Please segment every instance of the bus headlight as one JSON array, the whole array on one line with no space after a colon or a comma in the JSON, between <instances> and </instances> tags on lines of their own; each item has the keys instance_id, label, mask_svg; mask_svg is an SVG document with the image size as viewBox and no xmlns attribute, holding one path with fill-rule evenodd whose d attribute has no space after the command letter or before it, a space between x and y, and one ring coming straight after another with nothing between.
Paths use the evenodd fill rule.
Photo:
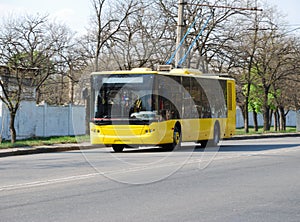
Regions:
<instances>
[{"instance_id":1,"label":"bus headlight","mask_svg":"<svg viewBox=\"0 0 300 222\"><path fill-rule=\"evenodd\" d=\"M155 132L155 129L149 129L145 130L145 133L151 133Z\"/></svg>"}]
</instances>

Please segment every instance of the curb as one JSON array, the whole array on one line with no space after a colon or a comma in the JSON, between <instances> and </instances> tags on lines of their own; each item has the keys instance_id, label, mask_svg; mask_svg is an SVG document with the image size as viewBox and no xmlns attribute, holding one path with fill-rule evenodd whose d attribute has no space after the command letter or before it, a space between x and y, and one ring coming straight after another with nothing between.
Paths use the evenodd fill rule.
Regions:
<instances>
[{"instance_id":1,"label":"curb","mask_svg":"<svg viewBox=\"0 0 300 222\"><path fill-rule=\"evenodd\" d=\"M90 149L103 148L106 146L102 145L92 145L88 143L80 143L78 144L60 144L48 146L30 147L14 148L4 149L0 150L0 158L5 157L23 155L41 154L44 153L63 152ZM222 140L239 140L256 139L267 138L288 137L300 137L300 133L272 133L268 134L264 134L244 135L240 135L242 136L237 135L231 138L226 138Z\"/></svg>"},{"instance_id":2,"label":"curb","mask_svg":"<svg viewBox=\"0 0 300 222\"><path fill-rule=\"evenodd\" d=\"M41 154L44 153L63 152L79 150L91 149L102 148L105 146L101 145L93 145L87 144L89 145L83 144L58 144L56 145L47 146L31 147L14 148L4 149L0 150L0 158L5 157L23 155Z\"/></svg>"},{"instance_id":3,"label":"curb","mask_svg":"<svg viewBox=\"0 0 300 222\"><path fill-rule=\"evenodd\" d=\"M261 134L243 135L236 135L230 138L226 138L222 140L241 140L252 139L269 138L286 137L300 137L300 133L271 133L267 134Z\"/></svg>"}]
</instances>

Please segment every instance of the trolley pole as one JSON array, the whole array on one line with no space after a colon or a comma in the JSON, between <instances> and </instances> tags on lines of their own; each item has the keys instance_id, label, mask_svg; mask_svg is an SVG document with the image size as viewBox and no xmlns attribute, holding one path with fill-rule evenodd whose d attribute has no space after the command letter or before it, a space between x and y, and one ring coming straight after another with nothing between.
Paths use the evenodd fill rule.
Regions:
<instances>
[{"instance_id":1,"label":"trolley pole","mask_svg":"<svg viewBox=\"0 0 300 222\"><path fill-rule=\"evenodd\" d=\"M181 38L182 40L184 30L183 30L185 25L184 22L183 15L184 17L184 5L186 4L185 0L179 0L178 3L178 15L177 30L176 47L177 48L180 44ZM180 59L182 57L182 53L183 51L180 47L175 56L175 67L177 67Z\"/></svg>"},{"instance_id":2,"label":"trolley pole","mask_svg":"<svg viewBox=\"0 0 300 222\"><path fill-rule=\"evenodd\" d=\"M258 9L257 6L253 8L237 7L228 6L224 5L218 5L202 4L188 3L184 0L178 0L178 17L177 28L176 45L176 49L179 49L176 51L175 58L175 67L178 67L179 62L182 57L183 53L182 46L181 48L180 43L183 37L185 24L184 21L184 6L188 4L191 5L193 5L199 7L207 7L212 9L217 8L227 9L232 10L251 11L262 11L262 9ZM175 57L171 57L171 59L170 64L173 59Z\"/></svg>"}]
</instances>

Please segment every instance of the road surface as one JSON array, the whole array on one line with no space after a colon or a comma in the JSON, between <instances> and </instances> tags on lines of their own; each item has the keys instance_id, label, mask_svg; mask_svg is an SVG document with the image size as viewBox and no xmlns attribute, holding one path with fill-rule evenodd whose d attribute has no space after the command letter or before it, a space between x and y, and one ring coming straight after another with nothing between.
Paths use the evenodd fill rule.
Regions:
<instances>
[{"instance_id":1,"label":"road surface","mask_svg":"<svg viewBox=\"0 0 300 222\"><path fill-rule=\"evenodd\" d=\"M247 140L223 141L220 148L200 149L194 149L193 144L184 144L183 148L175 152L164 152L158 149L148 148L140 150L127 150L123 153L113 153L110 148L8 157L0 159L0 221L95 221L226 221L230 222L237 221L300 221L300 141L299 137L278 138Z\"/></svg>"}]
</instances>

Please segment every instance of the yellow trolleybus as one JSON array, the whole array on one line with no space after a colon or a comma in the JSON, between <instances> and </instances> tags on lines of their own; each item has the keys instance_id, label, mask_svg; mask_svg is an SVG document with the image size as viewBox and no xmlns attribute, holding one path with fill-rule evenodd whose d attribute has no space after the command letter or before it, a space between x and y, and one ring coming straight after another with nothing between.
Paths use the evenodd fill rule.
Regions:
<instances>
[{"instance_id":1,"label":"yellow trolleybus","mask_svg":"<svg viewBox=\"0 0 300 222\"><path fill-rule=\"evenodd\" d=\"M235 128L236 107L235 92L235 83L233 79L222 76L204 74L197 70L189 69L172 69L165 71L154 71L148 68L138 68L128 71L117 71L97 72L91 73L91 111L90 136L92 144L103 144L107 146L111 146L115 152L121 152L125 148L145 146L159 146L164 148L170 150L180 147L181 142L194 142L199 143L201 147L205 147L209 144L214 146L218 144L220 139L230 137L234 134Z\"/></svg>"}]
</instances>

